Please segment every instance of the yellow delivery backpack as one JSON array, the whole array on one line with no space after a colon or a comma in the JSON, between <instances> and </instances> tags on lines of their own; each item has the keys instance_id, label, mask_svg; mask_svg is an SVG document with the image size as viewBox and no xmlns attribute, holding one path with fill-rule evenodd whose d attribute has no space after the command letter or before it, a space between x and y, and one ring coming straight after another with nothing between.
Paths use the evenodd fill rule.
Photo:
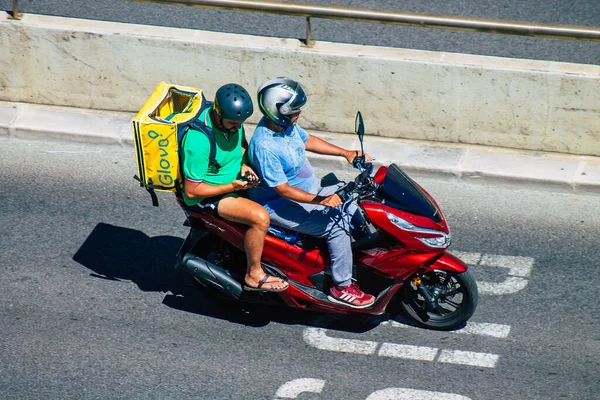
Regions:
<instances>
[{"instance_id":1,"label":"yellow delivery backpack","mask_svg":"<svg viewBox=\"0 0 600 400\"><path fill-rule=\"evenodd\" d=\"M133 120L133 129L137 158L137 167L138 173L134 178L139 181L140 185L148 190L152 197L153 206L158 206L158 200L155 191L172 192L180 191L183 184L183 173L181 167L179 150L182 139L190 126L204 133L208 137L211 144L210 157L211 164L215 164L214 156L215 150L213 131L197 120L200 113L212 104L206 101L201 89L189 87L173 85L161 82L154 91Z\"/></svg>"}]
</instances>

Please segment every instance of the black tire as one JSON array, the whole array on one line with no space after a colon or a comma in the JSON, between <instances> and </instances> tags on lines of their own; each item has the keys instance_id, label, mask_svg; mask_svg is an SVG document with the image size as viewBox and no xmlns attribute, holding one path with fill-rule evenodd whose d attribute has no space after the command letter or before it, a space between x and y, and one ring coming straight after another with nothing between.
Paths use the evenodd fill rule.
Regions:
<instances>
[{"instance_id":1,"label":"black tire","mask_svg":"<svg viewBox=\"0 0 600 400\"><path fill-rule=\"evenodd\" d=\"M478 291L477 286L471 274L467 271L460 273L438 270L434 270L419 276L423 287L430 293L438 292L438 300L435 307L429 307L424 298L415 285L412 278L406 281L399 293L401 308L421 326L431 329L440 330L451 330L461 327L473 314L478 304Z\"/></svg>"}]
</instances>

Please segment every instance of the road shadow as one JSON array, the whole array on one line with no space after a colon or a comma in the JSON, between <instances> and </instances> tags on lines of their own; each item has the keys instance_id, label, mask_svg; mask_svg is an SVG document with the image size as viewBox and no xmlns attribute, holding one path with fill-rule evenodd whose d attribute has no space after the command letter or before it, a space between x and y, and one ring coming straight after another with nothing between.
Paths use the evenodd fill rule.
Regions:
<instances>
[{"instance_id":1,"label":"road shadow","mask_svg":"<svg viewBox=\"0 0 600 400\"><path fill-rule=\"evenodd\" d=\"M277 307L229 301L218 298L195 283L186 272L174 269L177 253L183 242L182 238L167 236L150 237L141 231L99 222L75 254L73 260L91 271L90 276L109 281L130 281L138 286L140 290L166 293L162 304L177 310L220 319L248 326L259 327L266 326L272 321L290 325L301 325L353 332L365 332L374 328L386 319L385 317L330 315L283 307Z\"/></svg>"}]
</instances>

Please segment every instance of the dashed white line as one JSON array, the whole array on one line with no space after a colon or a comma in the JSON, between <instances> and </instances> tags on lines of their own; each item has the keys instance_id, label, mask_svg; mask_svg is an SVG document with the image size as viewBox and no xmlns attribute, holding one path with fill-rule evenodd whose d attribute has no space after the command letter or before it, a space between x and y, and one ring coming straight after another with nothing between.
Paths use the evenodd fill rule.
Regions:
<instances>
[{"instance_id":1,"label":"dashed white line","mask_svg":"<svg viewBox=\"0 0 600 400\"><path fill-rule=\"evenodd\" d=\"M486 353L480 353L457 350L442 350L439 357L438 361L444 363L460 364L490 368L495 368L497 362L499 358L498 355Z\"/></svg>"},{"instance_id":2,"label":"dashed white line","mask_svg":"<svg viewBox=\"0 0 600 400\"><path fill-rule=\"evenodd\" d=\"M434 361L438 352L437 348L426 347L410 345L386 343L382 343L378 353L379 356L427 361Z\"/></svg>"},{"instance_id":3,"label":"dashed white line","mask_svg":"<svg viewBox=\"0 0 600 400\"><path fill-rule=\"evenodd\" d=\"M498 338L506 338L509 334L511 329L511 325L505 325L489 323L484 323L468 322L466 326L458 330L452 331L447 331L447 333L472 334L473 335L488 336ZM410 325L400 323L396 321L386 321L380 325L388 324L394 327L417 329L421 329Z\"/></svg>"},{"instance_id":4,"label":"dashed white line","mask_svg":"<svg viewBox=\"0 0 600 400\"><path fill-rule=\"evenodd\" d=\"M304 340L310 345L319 349L324 350L360 354L374 354L379 343L370 341L338 338L334 338L327 336L325 328L306 328L303 334Z\"/></svg>"},{"instance_id":5,"label":"dashed white line","mask_svg":"<svg viewBox=\"0 0 600 400\"><path fill-rule=\"evenodd\" d=\"M480 353L456 350L440 350L437 348L388 343L382 343L378 353L379 356L427 361L434 361L439 352L438 362L468 365L483 367L494 368L499 356L495 354ZM325 328L306 328L303 334L304 340L310 345L316 348L323 350L368 355L375 354L379 343L365 340L358 340L329 337Z\"/></svg>"}]
</instances>

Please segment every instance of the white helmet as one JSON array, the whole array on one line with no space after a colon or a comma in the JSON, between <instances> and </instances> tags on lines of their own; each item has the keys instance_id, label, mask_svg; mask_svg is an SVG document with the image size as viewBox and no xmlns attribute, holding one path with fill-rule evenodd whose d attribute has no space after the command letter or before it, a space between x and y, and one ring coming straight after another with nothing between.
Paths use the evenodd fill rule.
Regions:
<instances>
[{"instance_id":1,"label":"white helmet","mask_svg":"<svg viewBox=\"0 0 600 400\"><path fill-rule=\"evenodd\" d=\"M304 109L307 102L306 92L298 82L292 79L284 77L279 77L266 81L258 90L257 95L259 108L263 115L277 125L281 127L286 128L293 124L290 115L294 114Z\"/></svg>"}]
</instances>

